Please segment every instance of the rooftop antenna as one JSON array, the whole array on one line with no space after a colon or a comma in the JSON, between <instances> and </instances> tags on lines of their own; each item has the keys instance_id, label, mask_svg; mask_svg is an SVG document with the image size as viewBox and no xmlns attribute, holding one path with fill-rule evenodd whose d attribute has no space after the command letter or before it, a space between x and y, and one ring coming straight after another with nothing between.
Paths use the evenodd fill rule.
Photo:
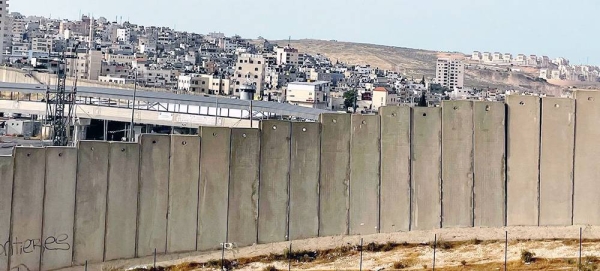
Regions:
<instances>
[{"instance_id":1,"label":"rooftop antenna","mask_svg":"<svg viewBox=\"0 0 600 271\"><path fill-rule=\"evenodd\" d=\"M291 42L291 36L289 36L288 41L288 47L292 47L290 46Z\"/></svg>"}]
</instances>

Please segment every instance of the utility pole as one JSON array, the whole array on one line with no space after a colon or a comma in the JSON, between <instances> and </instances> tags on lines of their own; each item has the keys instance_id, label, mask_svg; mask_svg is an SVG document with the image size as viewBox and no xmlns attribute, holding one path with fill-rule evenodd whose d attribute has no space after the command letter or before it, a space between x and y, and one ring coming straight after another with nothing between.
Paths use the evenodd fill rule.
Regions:
<instances>
[{"instance_id":1,"label":"utility pole","mask_svg":"<svg viewBox=\"0 0 600 271\"><path fill-rule=\"evenodd\" d=\"M135 108L136 102L137 85L138 73L137 68L134 68L134 73L135 71L134 78L134 87L132 105L131 120L130 124L129 139L130 142L135 142L134 129Z\"/></svg>"}]
</instances>

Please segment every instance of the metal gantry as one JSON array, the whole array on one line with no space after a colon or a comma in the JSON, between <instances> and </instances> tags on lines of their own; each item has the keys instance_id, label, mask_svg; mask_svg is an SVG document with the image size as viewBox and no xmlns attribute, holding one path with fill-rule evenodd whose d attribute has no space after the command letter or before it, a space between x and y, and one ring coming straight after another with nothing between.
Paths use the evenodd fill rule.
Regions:
<instances>
[{"instance_id":1,"label":"metal gantry","mask_svg":"<svg viewBox=\"0 0 600 271\"><path fill-rule=\"evenodd\" d=\"M75 55L67 55L64 49L60 54L58 59L57 84L55 91L51 91L48 85L46 93L46 116L50 121L52 129L52 140L54 146L67 146L69 143L69 131L68 131L73 119L73 112L75 108L76 83L71 91L66 89L66 77L67 79L66 69L68 64L66 59L76 59L77 57L76 51L79 44L74 47Z\"/></svg>"}]
</instances>

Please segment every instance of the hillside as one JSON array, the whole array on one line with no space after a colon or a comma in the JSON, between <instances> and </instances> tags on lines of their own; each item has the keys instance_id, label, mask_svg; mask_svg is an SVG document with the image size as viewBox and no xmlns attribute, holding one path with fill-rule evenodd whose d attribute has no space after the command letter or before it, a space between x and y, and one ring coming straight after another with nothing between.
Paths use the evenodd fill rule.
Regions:
<instances>
[{"instance_id":1,"label":"hillside","mask_svg":"<svg viewBox=\"0 0 600 271\"><path fill-rule=\"evenodd\" d=\"M369 65L383 69L394 70L402 74L416 78L422 77L433 78L435 74L435 65L437 57L452 56L465 57L459 53L448 53L390 46L345 42L317 40L306 39L304 40L292 40L291 45L303 52L310 54L320 54L324 55L333 61L337 61L355 65ZM555 95L560 94L562 87L538 81L535 74L519 72L500 72L488 70L465 70L465 85L469 87L484 88L494 88L527 90ZM289 41L274 41L279 44L287 44Z\"/></svg>"}]
</instances>

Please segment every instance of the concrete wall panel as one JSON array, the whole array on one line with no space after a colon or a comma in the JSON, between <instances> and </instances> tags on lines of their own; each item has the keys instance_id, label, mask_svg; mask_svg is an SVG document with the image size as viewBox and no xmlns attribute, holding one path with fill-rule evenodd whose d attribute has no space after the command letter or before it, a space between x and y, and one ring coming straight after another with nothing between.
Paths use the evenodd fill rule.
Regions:
<instances>
[{"instance_id":1,"label":"concrete wall panel","mask_svg":"<svg viewBox=\"0 0 600 271\"><path fill-rule=\"evenodd\" d=\"M109 148L108 193L107 202L106 225L105 250L105 260L128 259L135 257L137 217L139 166L140 149L139 144L129 143L110 143Z\"/></svg>"},{"instance_id":2,"label":"concrete wall panel","mask_svg":"<svg viewBox=\"0 0 600 271\"><path fill-rule=\"evenodd\" d=\"M77 148L50 147L46 149L45 158L46 163L43 229L42 242L47 246L42 253L42 270L52 270L60 268L69 267L72 261L73 234L75 205L75 192L77 173Z\"/></svg>"},{"instance_id":3,"label":"concrete wall panel","mask_svg":"<svg viewBox=\"0 0 600 271\"><path fill-rule=\"evenodd\" d=\"M202 147L201 152L199 209L197 247L198 250L206 250L220 248L220 243L227 242L227 216L229 176L230 140L230 129L221 127L201 127Z\"/></svg>"},{"instance_id":4,"label":"concrete wall panel","mask_svg":"<svg viewBox=\"0 0 600 271\"><path fill-rule=\"evenodd\" d=\"M78 152L78 164L76 190L75 217L74 244L73 248L74 252L73 259L75 264L84 265L85 261L94 262L102 262L104 253L105 226L108 171L109 143L104 142L83 141L79 143Z\"/></svg>"},{"instance_id":5,"label":"concrete wall panel","mask_svg":"<svg viewBox=\"0 0 600 271\"><path fill-rule=\"evenodd\" d=\"M10 229L11 209L13 178L13 157L9 156L2 156L0 159L0 270L4 271L9 269L8 262L9 252L5 245L10 239Z\"/></svg>"},{"instance_id":6,"label":"concrete wall panel","mask_svg":"<svg viewBox=\"0 0 600 271\"><path fill-rule=\"evenodd\" d=\"M172 136L171 141L171 152L169 176L169 209L167 231L167 252L171 253L175 252L196 251L198 200L200 141L200 136Z\"/></svg>"},{"instance_id":7,"label":"concrete wall panel","mask_svg":"<svg viewBox=\"0 0 600 271\"><path fill-rule=\"evenodd\" d=\"M170 136L166 135L151 135L143 134L140 139L141 144L139 189L138 216L137 256L141 257L145 256L152 255L155 249L160 253L166 253L166 242L168 199L169 161L170 145Z\"/></svg>"},{"instance_id":8,"label":"concrete wall panel","mask_svg":"<svg viewBox=\"0 0 600 271\"><path fill-rule=\"evenodd\" d=\"M381 117L381 175L380 222L381 232L393 232L408 231L410 226L410 107L381 107L379 113Z\"/></svg>"},{"instance_id":9,"label":"concrete wall panel","mask_svg":"<svg viewBox=\"0 0 600 271\"><path fill-rule=\"evenodd\" d=\"M600 167L598 164L598 157L600 157L600 144L598 144L598 138L600 138L600 126L597 125L600 118L600 92L596 91L578 91L575 93L576 103L576 116L574 176L574 203L573 223L576 225L600 225L600 198L597 191L598 180L600 180Z\"/></svg>"},{"instance_id":10,"label":"concrete wall panel","mask_svg":"<svg viewBox=\"0 0 600 271\"><path fill-rule=\"evenodd\" d=\"M290 219L289 224L290 240L296 240L317 237L319 223L318 212L319 200L318 187L320 159L320 123L297 122L292 124L291 151L290 182Z\"/></svg>"},{"instance_id":11,"label":"concrete wall panel","mask_svg":"<svg viewBox=\"0 0 600 271\"><path fill-rule=\"evenodd\" d=\"M321 135L321 156L320 185L319 236L331 236L348 234L349 187L350 171L350 139L351 115L347 114L321 114L320 119L322 132Z\"/></svg>"},{"instance_id":12,"label":"concrete wall panel","mask_svg":"<svg viewBox=\"0 0 600 271\"><path fill-rule=\"evenodd\" d=\"M259 176L260 146L260 134L258 129L231 129L231 146L230 167L229 190L228 234L228 242L234 243L238 246L248 246L257 243L258 196Z\"/></svg>"},{"instance_id":13,"label":"concrete wall panel","mask_svg":"<svg viewBox=\"0 0 600 271\"><path fill-rule=\"evenodd\" d=\"M473 108L474 114L473 118L474 124L474 223L475 227L501 227L505 225L506 210L505 207L505 193L506 181L505 174L506 170L505 153L505 115L506 111L504 102L474 102Z\"/></svg>"},{"instance_id":14,"label":"concrete wall panel","mask_svg":"<svg viewBox=\"0 0 600 271\"><path fill-rule=\"evenodd\" d=\"M379 215L380 163L380 116L376 115L352 115L351 120L350 173L350 194L349 229L350 234L354 235L367 234L374 234L379 232Z\"/></svg>"},{"instance_id":15,"label":"concrete wall panel","mask_svg":"<svg viewBox=\"0 0 600 271\"><path fill-rule=\"evenodd\" d=\"M533 96L511 95L507 97L508 112L507 165L507 226L531 226L538 225L538 221L539 211L538 207L539 201L539 170L540 114L540 102L539 97Z\"/></svg>"},{"instance_id":16,"label":"concrete wall panel","mask_svg":"<svg viewBox=\"0 0 600 271\"><path fill-rule=\"evenodd\" d=\"M289 192L288 194L289 182L290 150L291 122L270 120L261 122L261 147L259 199L258 238L259 243L268 243L284 241L288 239L288 212Z\"/></svg>"},{"instance_id":17,"label":"concrete wall panel","mask_svg":"<svg viewBox=\"0 0 600 271\"><path fill-rule=\"evenodd\" d=\"M412 199L411 230L427 230L439 228L441 224L441 130L442 123L441 116L441 108L435 108L413 107L412 122Z\"/></svg>"},{"instance_id":18,"label":"concrete wall panel","mask_svg":"<svg viewBox=\"0 0 600 271\"><path fill-rule=\"evenodd\" d=\"M25 148L17 147L14 152L14 157L15 155L11 229L12 251L10 258L10 270L23 269L33 271L40 270L40 264L42 245L42 228L43 208L44 186L45 162L45 149L41 148Z\"/></svg>"},{"instance_id":19,"label":"concrete wall panel","mask_svg":"<svg viewBox=\"0 0 600 271\"><path fill-rule=\"evenodd\" d=\"M444 101L442 107L442 221L443 228L461 227L473 227L473 157L474 153L473 148L473 102L469 101Z\"/></svg>"},{"instance_id":20,"label":"concrete wall panel","mask_svg":"<svg viewBox=\"0 0 600 271\"><path fill-rule=\"evenodd\" d=\"M541 139L540 168L540 225L547 226L564 226L571 225L572 221L573 172L574 144L575 112L575 103L573 99L559 98L542 98L542 116Z\"/></svg>"}]
</instances>

